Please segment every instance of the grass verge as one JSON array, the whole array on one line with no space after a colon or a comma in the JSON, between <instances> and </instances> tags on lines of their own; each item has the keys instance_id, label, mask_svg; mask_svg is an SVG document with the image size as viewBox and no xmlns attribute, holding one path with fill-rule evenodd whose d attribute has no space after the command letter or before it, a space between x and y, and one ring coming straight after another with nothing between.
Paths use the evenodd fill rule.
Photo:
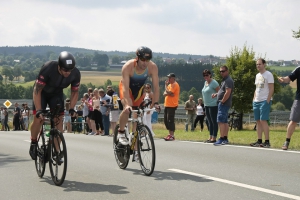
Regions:
<instances>
[{"instance_id":1,"label":"grass verge","mask_svg":"<svg viewBox=\"0 0 300 200\"><path fill-rule=\"evenodd\" d=\"M231 145L240 145L249 146L249 144L257 140L257 133L253 129L254 125L249 125L251 126L246 126L244 130L239 131L235 130L229 131L228 137ZM185 132L185 126L182 122L178 124L176 124L176 128L175 135L176 140L189 141L203 142L209 138L209 133L205 125L203 132L200 132L198 125L194 132L188 131L190 132ZM270 138L271 148L281 149L282 146L286 138L286 127L270 127ZM153 129L155 133L155 138L163 138L169 133L165 128L164 124L160 123L156 123L158 124L153 124ZM291 139L291 142L289 148L291 150L300 150L300 135L296 129ZM263 140L264 142L264 135ZM219 137L219 132L218 135Z\"/></svg>"}]
</instances>

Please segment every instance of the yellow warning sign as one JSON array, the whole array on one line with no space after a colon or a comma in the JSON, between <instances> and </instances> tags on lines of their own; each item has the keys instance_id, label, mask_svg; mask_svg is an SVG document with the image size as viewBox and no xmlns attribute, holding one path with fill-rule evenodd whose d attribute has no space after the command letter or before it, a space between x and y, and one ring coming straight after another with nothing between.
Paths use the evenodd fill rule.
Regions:
<instances>
[{"instance_id":1,"label":"yellow warning sign","mask_svg":"<svg viewBox=\"0 0 300 200\"><path fill-rule=\"evenodd\" d=\"M12 104L9 100L6 100L3 104L5 106L7 107L5 108L9 108Z\"/></svg>"}]
</instances>

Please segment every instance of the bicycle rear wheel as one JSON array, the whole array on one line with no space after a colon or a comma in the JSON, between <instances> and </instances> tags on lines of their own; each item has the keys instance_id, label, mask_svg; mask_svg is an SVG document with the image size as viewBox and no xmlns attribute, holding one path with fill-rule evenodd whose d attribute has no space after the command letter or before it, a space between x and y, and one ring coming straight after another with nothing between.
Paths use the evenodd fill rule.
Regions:
<instances>
[{"instance_id":1,"label":"bicycle rear wheel","mask_svg":"<svg viewBox=\"0 0 300 200\"><path fill-rule=\"evenodd\" d=\"M55 129L50 131L50 140L48 149L49 157L49 162L50 172L52 179L55 184L55 185L59 186L64 182L67 170L67 152L65 140L61 132Z\"/></svg>"},{"instance_id":2,"label":"bicycle rear wheel","mask_svg":"<svg viewBox=\"0 0 300 200\"><path fill-rule=\"evenodd\" d=\"M114 153L116 161L118 165L121 169L126 169L126 168L128 165L130 158L130 149L129 145L127 145L125 146L119 143L117 138L118 134L119 124L117 124L115 130L114 129L113 145Z\"/></svg>"},{"instance_id":3,"label":"bicycle rear wheel","mask_svg":"<svg viewBox=\"0 0 300 200\"><path fill-rule=\"evenodd\" d=\"M38 135L37 148L37 160L36 158L35 163L36 171L39 177L42 178L44 174L46 165L46 160L47 158L46 153L46 149L45 138L43 130L41 130L40 133L39 137Z\"/></svg>"},{"instance_id":4,"label":"bicycle rear wheel","mask_svg":"<svg viewBox=\"0 0 300 200\"><path fill-rule=\"evenodd\" d=\"M141 168L145 175L149 176L153 173L155 166L156 157L154 141L153 137L149 128L145 125L139 125L138 128L138 133L139 131L137 144L139 160Z\"/></svg>"}]
</instances>

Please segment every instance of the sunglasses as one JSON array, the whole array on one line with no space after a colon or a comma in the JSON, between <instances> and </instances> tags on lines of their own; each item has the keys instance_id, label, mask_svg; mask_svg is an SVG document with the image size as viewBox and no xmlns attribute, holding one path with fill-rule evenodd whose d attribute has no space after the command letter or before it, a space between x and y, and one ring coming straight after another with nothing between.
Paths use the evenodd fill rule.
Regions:
<instances>
[{"instance_id":1,"label":"sunglasses","mask_svg":"<svg viewBox=\"0 0 300 200\"><path fill-rule=\"evenodd\" d=\"M66 72L70 72L74 69L70 69L60 68L62 71Z\"/></svg>"},{"instance_id":2,"label":"sunglasses","mask_svg":"<svg viewBox=\"0 0 300 200\"><path fill-rule=\"evenodd\" d=\"M228 70L221 70L220 73L223 73L227 71Z\"/></svg>"},{"instance_id":3,"label":"sunglasses","mask_svg":"<svg viewBox=\"0 0 300 200\"><path fill-rule=\"evenodd\" d=\"M210 76L208 74L204 74L203 77L205 77Z\"/></svg>"},{"instance_id":4,"label":"sunglasses","mask_svg":"<svg viewBox=\"0 0 300 200\"><path fill-rule=\"evenodd\" d=\"M140 58L141 61L145 62L149 62L150 60L151 59Z\"/></svg>"},{"instance_id":5,"label":"sunglasses","mask_svg":"<svg viewBox=\"0 0 300 200\"><path fill-rule=\"evenodd\" d=\"M150 89L150 87L145 87L145 89Z\"/></svg>"}]
</instances>

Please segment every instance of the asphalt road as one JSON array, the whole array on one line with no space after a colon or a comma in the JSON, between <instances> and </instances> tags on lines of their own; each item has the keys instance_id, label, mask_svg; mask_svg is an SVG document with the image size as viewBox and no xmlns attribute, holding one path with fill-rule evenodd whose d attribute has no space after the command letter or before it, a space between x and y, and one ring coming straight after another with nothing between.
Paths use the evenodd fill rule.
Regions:
<instances>
[{"instance_id":1,"label":"asphalt road","mask_svg":"<svg viewBox=\"0 0 300 200\"><path fill-rule=\"evenodd\" d=\"M44 177L40 179L36 174L34 162L30 158L28 153L29 147L29 132L16 131L6 132L1 131L0 136L0 199L23 199L27 200L44 199L153 199L254 199L300 199L300 152L286 151L238 146L215 146L203 143L174 141L168 142L159 139L155 140L157 157L155 171L149 178L143 174L138 163L130 162L126 170L119 169L115 161L112 146L112 137L90 136L75 134L64 134L67 142L68 158L68 169L66 179L62 186L55 186L51 179L48 164Z\"/></svg>"}]
</instances>

